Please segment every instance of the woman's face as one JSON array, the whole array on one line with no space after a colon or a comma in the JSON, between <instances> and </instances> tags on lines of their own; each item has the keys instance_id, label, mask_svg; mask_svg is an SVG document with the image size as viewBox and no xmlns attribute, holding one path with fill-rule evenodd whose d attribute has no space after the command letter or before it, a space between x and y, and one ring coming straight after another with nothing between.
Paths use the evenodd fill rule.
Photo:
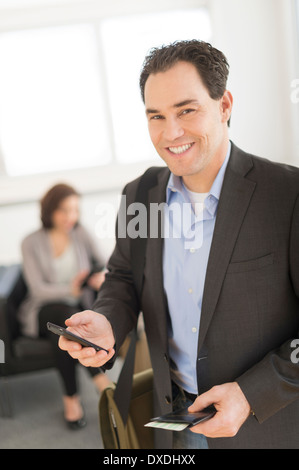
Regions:
<instances>
[{"instance_id":1,"label":"woman's face","mask_svg":"<svg viewBox=\"0 0 299 470\"><path fill-rule=\"evenodd\" d=\"M53 212L52 217L53 228L59 229L59 230L67 232L71 231L75 225L78 221L79 217L79 198L75 195L71 195L62 200L59 205L57 209Z\"/></svg>"}]
</instances>

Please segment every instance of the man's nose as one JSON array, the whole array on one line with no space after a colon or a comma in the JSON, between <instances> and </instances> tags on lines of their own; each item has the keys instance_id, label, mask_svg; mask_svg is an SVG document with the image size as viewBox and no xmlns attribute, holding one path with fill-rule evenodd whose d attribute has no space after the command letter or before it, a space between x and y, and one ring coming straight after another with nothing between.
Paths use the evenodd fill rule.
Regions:
<instances>
[{"instance_id":1,"label":"man's nose","mask_svg":"<svg viewBox=\"0 0 299 470\"><path fill-rule=\"evenodd\" d=\"M184 136L184 129L183 129L178 119L172 118L173 119L169 119L165 120L165 125L163 133L164 139L168 141L171 143L180 137Z\"/></svg>"}]
</instances>

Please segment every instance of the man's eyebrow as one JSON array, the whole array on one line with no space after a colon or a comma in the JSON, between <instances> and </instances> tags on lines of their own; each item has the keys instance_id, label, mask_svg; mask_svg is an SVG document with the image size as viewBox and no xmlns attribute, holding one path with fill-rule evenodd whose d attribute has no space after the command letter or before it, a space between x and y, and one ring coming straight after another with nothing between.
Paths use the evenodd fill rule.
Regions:
<instances>
[{"instance_id":1,"label":"man's eyebrow","mask_svg":"<svg viewBox=\"0 0 299 470\"><path fill-rule=\"evenodd\" d=\"M195 99L187 99L185 100L180 102L173 105L173 108L178 108L191 104L198 104L198 101ZM153 114L157 114L161 112L157 109L150 108L146 109L146 115Z\"/></svg>"},{"instance_id":2,"label":"man's eyebrow","mask_svg":"<svg viewBox=\"0 0 299 470\"><path fill-rule=\"evenodd\" d=\"M155 109L148 108L147 110L146 108L146 112L147 116L149 114L158 114L159 112L159 110Z\"/></svg>"},{"instance_id":3,"label":"man's eyebrow","mask_svg":"<svg viewBox=\"0 0 299 470\"><path fill-rule=\"evenodd\" d=\"M173 107L177 108L185 106L191 104L198 104L198 101L195 99L189 99L185 100L174 105Z\"/></svg>"}]
</instances>

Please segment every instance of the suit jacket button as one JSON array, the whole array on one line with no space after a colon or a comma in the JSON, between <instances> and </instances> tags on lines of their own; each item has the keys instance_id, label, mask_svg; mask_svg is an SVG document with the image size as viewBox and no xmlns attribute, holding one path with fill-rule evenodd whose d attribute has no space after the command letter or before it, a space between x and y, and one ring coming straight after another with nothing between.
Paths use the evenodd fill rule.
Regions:
<instances>
[{"instance_id":1,"label":"suit jacket button","mask_svg":"<svg viewBox=\"0 0 299 470\"><path fill-rule=\"evenodd\" d=\"M167 404L171 404L171 399L167 394L165 397L165 401Z\"/></svg>"}]
</instances>

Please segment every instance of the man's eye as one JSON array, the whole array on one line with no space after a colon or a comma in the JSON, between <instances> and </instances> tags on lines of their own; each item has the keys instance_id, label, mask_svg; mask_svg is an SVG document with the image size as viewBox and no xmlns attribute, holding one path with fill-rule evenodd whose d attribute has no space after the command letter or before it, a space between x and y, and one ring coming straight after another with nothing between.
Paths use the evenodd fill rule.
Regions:
<instances>
[{"instance_id":1,"label":"man's eye","mask_svg":"<svg viewBox=\"0 0 299 470\"><path fill-rule=\"evenodd\" d=\"M181 112L181 115L186 115L191 113L195 111L194 109L190 108L186 109Z\"/></svg>"},{"instance_id":2,"label":"man's eye","mask_svg":"<svg viewBox=\"0 0 299 470\"><path fill-rule=\"evenodd\" d=\"M164 118L160 115L154 115L149 119L154 120L158 120Z\"/></svg>"}]
</instances>

